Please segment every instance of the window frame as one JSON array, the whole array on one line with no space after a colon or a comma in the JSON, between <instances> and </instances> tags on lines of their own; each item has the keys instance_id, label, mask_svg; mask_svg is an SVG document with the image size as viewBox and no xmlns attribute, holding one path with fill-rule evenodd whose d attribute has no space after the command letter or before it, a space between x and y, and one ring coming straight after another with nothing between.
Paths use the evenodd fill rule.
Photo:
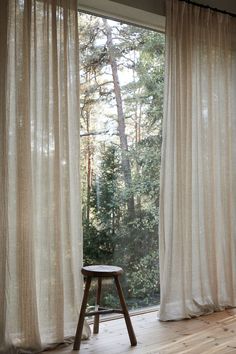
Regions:
<instances>
[{"instance_id":1,"label":"window frame","mask_svg":"<svg viewBox=\"0 0 236 354\"><path fill-rule=\"evenodd\" d=\"M146 29L162 33L166 33L165 32L166 17L153 13L142 10L129 6L125 5L109 0L78 0L78 11L80 12L89 14L128 24L129 25L146 28ZM159 311L160 307L160 304L144 308L137 309L129 311L130 316L133 316ZM101 317L99 321L102 322L106 322L112 320L116 320L124 317L122 316L124 315L115 314L107 316ZM89 325L93 324L93 319L88 319L87 321Z\"/></svg>"}]
</instances>

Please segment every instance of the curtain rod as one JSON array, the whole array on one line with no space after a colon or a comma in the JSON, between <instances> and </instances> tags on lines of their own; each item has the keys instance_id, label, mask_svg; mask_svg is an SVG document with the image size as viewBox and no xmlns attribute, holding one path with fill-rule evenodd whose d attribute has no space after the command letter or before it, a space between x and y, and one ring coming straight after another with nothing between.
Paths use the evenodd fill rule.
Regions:
<instances>
[{"instance_id":1,"label":"curtain rod","mask_svg":"<svg viewBox=\"0 0 236 354\"><path fill-rule=\"evenodd\" d=\"M236 17L236 14L226 11L218 9L219 8L214 8L210 6L202 4L200 4L190 0L180 0L178 1L183 1L189 4L203 8L212 10L213 11L214 11L228 15L234 17Z\"/></svg>"}]
</instances>

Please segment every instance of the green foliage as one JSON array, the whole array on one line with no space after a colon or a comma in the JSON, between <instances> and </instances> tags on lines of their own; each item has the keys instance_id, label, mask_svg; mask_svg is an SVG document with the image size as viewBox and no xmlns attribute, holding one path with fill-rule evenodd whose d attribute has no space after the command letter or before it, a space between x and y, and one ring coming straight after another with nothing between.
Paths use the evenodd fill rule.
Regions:
<instances>
[{"instance_id":1,"label":"green foliage","mask_svg":"<svg viewBox=\"0 0 236 354\"><path fill-rule=\"evenodd\" d=\"M83 224L84 236L84 261L85 265L100 264L108 264L112 263L113 259L115 239L112 235L108 233L104 230L99 231L92 223L86 223L86 220Z\"/></svg>"},{"instance_id":2,"label":"green foliage","mask_svg":"<svg viewBox=\"0 0 236 354\"><path fill-rule=\"evenodd\" d=\"M116 241L115 236L116 229L119 222L120 214L118 183L118 178L120 171L120 167L116 149L115 147L111 145L101 154L101 164L100 173L93 180L91 197L90 201L90 205L93 217L89 224L86 219L84 222L84 244L85 264L91 264L102 263L107 264L112 263Z\"/></svg>"},{"instance_id":3,"label":"green foliage","mask_svg":"<svg viewBox=\"0 0 236 354\"><path fill-rule=\"evenodd\" d=\"M148 208L157 208L159 205L160 174L161 156L161 138L160 134L156 136L151 136L147 138L142 140L135 149L134 154L136 162L139 168L138 172L134 173L134 186L136 194L149 200Z\"/></svg>"},{"instance_id":4,"label":"green foliage","mask_svg":"<svg viewBox=\"0 0 236 354\"><path fill-rule=\"evenodd\" d=\"M113 235L119 222L120 214L120 193L119 186L120 168L120 164L118 155L117 150L114 145L110 145L101 154L101 160L100 171L95 177L93 181L93 188L92 192L91 205L94 211L94 220L96 220L97 224L100 229L105 230L107 234Z\"/></svg>"},{"instance_id":5,"label":"green foliage","mask_svg":"<svg viewBox=\"0 0 236 354\"><path fill-rule=\"evenodd\" d=\"M151 128L155 124L159 127L162 120L163 112L163 105L164 83L164 47L165 49L164 37L162 34L155 32L150 31L146 31L144 35L144 42L139 62L137 68L138 74L140 78L141 83L144 87L143 98L144 102L148 102L146 110L148 124Z\"/></svg>"},{"instance_id":6,"label":"green foliage","mask_svg":"<svg viewBox=\"0 0 236 354\"><path fill-rule=\"evenodd\" d=\"M139 261L135 266L133 270L129 275L129 279L131 286L131 293L132 297L140 299L146 299L148 303L148 298L157 296L160 290L159 283L160 285L159 266L159 259L158 254L159 256L158 250L156 250L142 257Z\"/></svg>"}]
</instances>

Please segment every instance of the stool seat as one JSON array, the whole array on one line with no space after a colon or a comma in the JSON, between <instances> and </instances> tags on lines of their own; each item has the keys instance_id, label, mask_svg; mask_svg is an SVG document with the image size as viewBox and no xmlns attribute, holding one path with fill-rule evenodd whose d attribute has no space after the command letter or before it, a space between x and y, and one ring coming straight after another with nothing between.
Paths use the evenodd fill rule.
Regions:
<instances>
[{"instance_id":1,"label":"stool seat","mask_svg":"<svg viewBox=\"0 0 236 354\"><path fill-rule=\"evenodd\" d=\"M79 350L81 341L82 332L84 321L85 316L94 316L94 329L93 333L96 334L99 332L99 316L103 314L116 313L123 314L126 324L131 344L131 346L136 346L137 342L128 311L119 279L121 274L123 273L123 269L119 267L115 266L105 265L95 265L91 266L86 266L81 269L81 273L85 276L85 288L80 312L79 319L76 332L74 345L73 350ZM102 278L109 278L109 277L113 278L116 286L117 292L120 301L121 309L107 309L100 306L102 283ZM86 312L88 298L90 286L93 278L97 278L97 293L96 298L95 311L90 312Z\"/></svg>"},{"instance_id":2,"label":"stool seat","mask_svg":"<svg viewBox=\"0 0 236 354\"><path fill-rule=\"evenodd\" d=\"M91 266L87 266L83 267L81 271L84 276L99 277L112 277L116 275L119 275L123 273L123 269L119 267L115 266L105 265L95 265Z\"/></svg>"}]
</instances>

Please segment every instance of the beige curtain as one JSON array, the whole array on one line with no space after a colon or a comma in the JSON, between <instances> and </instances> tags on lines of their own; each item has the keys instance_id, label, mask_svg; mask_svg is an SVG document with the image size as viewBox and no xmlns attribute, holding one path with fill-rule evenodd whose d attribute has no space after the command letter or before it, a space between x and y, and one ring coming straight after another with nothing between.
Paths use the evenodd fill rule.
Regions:
<instances>
[{"instance_id":1,"label":"beige curtain","mask_svg":"<svg viewBox=\"0 0 236 354\"><path fill-rule=\"evenodd\" d=\"M166 78L161 185L160 220L161 298L160 320L167 320L187 318L220 310L230 306L236 306L236 18L211 10L188 4L182 1L167 1L167 27Z\"/></svg>"},{"instance_id":2,"label":"beige curtain","mask_svg":"<svg viewBox=\"0 0 236 354\"><path fill-rule=\"evenodd\" d=\"M79 108L78 97L79 93L77 0L1 0L0 7L0 146L0 318L0 351L5 354L19 348L27 349L31 352L43 348L46 344L63 342L65 337L74 335L77 323L83 285L80 270L82 263L82 236L80 211L79 158Z\"/></svg>"}]
</instances>

